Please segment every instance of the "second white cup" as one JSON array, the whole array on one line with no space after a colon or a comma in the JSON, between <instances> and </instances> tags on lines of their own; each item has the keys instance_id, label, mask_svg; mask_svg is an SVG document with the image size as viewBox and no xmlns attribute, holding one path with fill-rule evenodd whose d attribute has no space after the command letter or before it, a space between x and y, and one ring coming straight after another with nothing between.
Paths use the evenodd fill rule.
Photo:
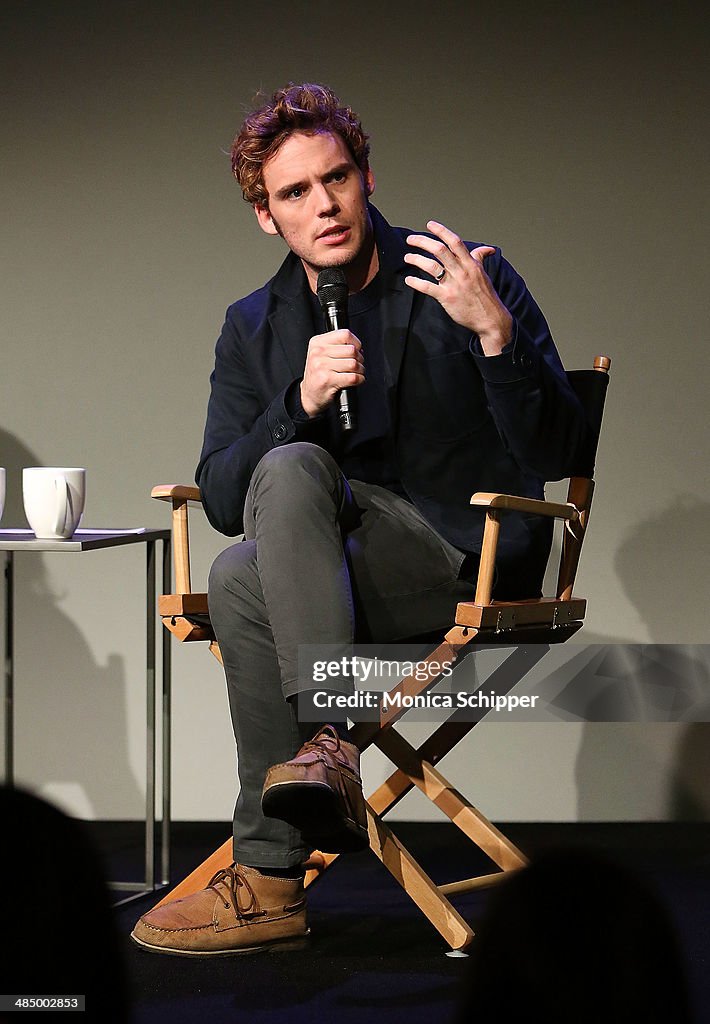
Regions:
<instances>
[{"instance_id":1,"label":"second white cup","mask_svg":"<svg viewBox=\"0 0 710 1024\"><path fill-rule=\"evenodd\" d=\"M85 498L86 470L82 468L32 467L23 469L23 498L25 513L30 526L38 539L57 540L69 539L78 527L84 510Z\"/></svg>"}]
</instances>

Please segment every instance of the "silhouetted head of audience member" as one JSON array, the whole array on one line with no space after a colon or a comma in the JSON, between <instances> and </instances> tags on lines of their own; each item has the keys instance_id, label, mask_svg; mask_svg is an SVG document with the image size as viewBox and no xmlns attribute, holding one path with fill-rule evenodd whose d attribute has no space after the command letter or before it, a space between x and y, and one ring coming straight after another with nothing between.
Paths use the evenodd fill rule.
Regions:
<instances>
[{"instance_id":1,"label":"silhouetted head of audience member","mask_svg":"<svg viewBox=\"0 0 710 1024\"><path fill-rule=\"evenodd\" d=\"M690 1024L691 1016L687 986L679 946L668 914L653 890L632 871L594 853L570 850L544 853L493 893L484 918L470 949L471 954L458 1021L503 1024L583 1024Z\"/></svg>"},{"instance_id":2,"label":"silhouetted head of audience member","mask_svg":"<svg viewBox=\"0 0 710 1024\"><path fill-rule=\"evenodd\" d=\"M125 970L102 863L83 825L41 799L19 790L1 788L0 793L0 818L3 836L0 846L0 876L3 880L3 952L0 961L0 991L9 994L42 995L86 995L86 1020L121 1022L129 1020ZM0 1019L16 1019L15 1012Z\"/></svg>"}]
</instances>

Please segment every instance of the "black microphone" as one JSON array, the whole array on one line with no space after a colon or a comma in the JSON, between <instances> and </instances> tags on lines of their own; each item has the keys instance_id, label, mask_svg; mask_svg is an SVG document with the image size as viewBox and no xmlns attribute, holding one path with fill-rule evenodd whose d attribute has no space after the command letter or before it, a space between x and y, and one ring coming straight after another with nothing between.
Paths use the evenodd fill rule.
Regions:
<instances>
[{"instance_id":1,"label":"black microphone","mask_svg":"<svg viewBox=\"0 0 710 1024\"><path fill-rule=\"evenodd\" d=\"M348 328L348 287L344 271L341 267L325 268L319 273L317 281L317 294L323 313L326 330L329 331ZM349 389L343 387L338 394L338 412L341 429L346 432L355 429L354 410L350 408Z\"/></svg>"}]
</instances>

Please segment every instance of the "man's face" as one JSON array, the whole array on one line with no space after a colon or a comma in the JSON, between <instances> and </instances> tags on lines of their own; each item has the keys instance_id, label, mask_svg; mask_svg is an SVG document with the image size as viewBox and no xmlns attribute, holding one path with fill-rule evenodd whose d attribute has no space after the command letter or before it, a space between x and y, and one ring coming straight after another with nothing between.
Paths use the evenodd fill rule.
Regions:
<instances>
[{"instance_id":1,"label":"man's face","mask_svg":"<svg viewBox=\"0 0 710 1024\"><path fill-rule=\"evenodd\" d=\"M266 162L263 171L264 182L269 198L268 208L257 204L254 209L260 225L268 234L280 234L291 250L303 261L311 287L315 288L318 272L326 267L368 264L377 258L366 199L374 190L374 178L370 170L363 176L340 136L324 133L311 135L296 133L288 138L273 157Z\"/></svg>"}]
</instances>

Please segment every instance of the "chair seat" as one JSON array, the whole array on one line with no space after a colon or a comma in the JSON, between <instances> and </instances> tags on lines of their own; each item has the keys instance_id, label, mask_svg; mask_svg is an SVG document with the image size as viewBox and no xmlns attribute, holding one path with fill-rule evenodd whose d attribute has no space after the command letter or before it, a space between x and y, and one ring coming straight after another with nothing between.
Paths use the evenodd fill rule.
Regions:
<instances>
[{"instance_id":1,"label":"chair seat","mask_svg":"<svg viewBox=\"0 0 710 1024\"><path fill-rule=\"evenodd\" d=\"M556 598L540 598L517 601L494 601L485 605L468 602L462 602L457 605L455 621L457 625L473 627L477 629L509 630L529 626L545 626L551 628L558 626L567 626L575 622L582 622L586 609L586 600L578 598L570 600L563 600Z\"/></svg>"}]
</instances>

